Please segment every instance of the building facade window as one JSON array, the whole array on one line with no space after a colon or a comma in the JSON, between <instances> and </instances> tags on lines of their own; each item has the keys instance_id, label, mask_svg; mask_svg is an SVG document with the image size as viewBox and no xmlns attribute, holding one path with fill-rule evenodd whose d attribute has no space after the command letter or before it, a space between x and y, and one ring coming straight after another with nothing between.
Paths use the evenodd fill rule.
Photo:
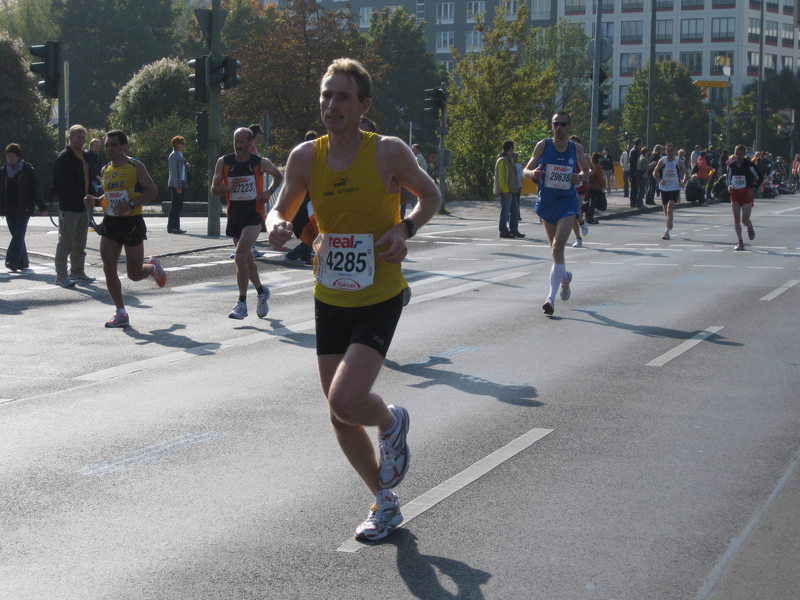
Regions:
<instances>
[{"instance_id":1,"label":"building facade window","mask_svg":"<svg viewBox=\"0 0 800 600\"><path fill-rule=\"evenodd\" d=\"M673 19L667 19L665 20L657 20L656 24L655 41L663 43L671 43L673 39Z\"/></svg>"},{"instance_id":2,"label":"building facade window","mask_svg":"<svg viewBox=\"0 0 800 600\"><path fill-rule=\"evenodd\" d=\"M690 73L694 75L702 74L702 52L680 52L680 63L685 66Z\"/></svg>"},{"instance_id":3,"label":"building facade window","mask_svg":"<svg viewBox=\"0 0 800 600\"><path fill-rule=\"evenodd\" d=\"M601 4L603 13L606 14L612 14L614 11L614 0L602 0ZM598 0L593 0L592 10L594 15L596 13Z\"/></svg>"},{"instance_id":4,"label":"building facade window","mask_svg":"<svg viewBox=\"0 0 800 600\"><path fill-rule=\"evenodd\" d=\"M781 45L785 47L794 47L794 35L795 28L793 24L789 23L783 23L782 28Z\"/></svg>"},{"instance_id":5,"label":"building facade window","mask_svg":"<svg viewBox=\"0 0 800 600\"><path fill-rule=\"evenodd\" d=\"M712 0L712 8L735 8L737 0Z\"/></svg>"},{"instance_id":6,"label":"building facade window","mask_svg":"<svg viewBox=\"0 0 800 600\"><path fill-rule=\"evenodd\" d=\"M681 0L681 9L700 9L704 8L705 0Z\"/></svg>"},{"instance_id":7,"label":"building facade window","mask_svg":"<svg viewBox=\"0 0 800 600\"><path fill-rule=\"evenodd\" d=\"M761 30L760 23L760 19L756 18L750 18L748 24L748 42L753 43L758 43L760 39Z\"/></svg>"},{"instance_id":8,"label":"building facade window","mask_svg":"<svg viewBox=\"0 0 800 600\"><path fill-rule=\"evenodd\" d=\"M373 11L373 7L369 6L365 6L359 8L359 28L369 28L370 24L371 16Z\"/></svg>"},{"instance_id":9,"label":"building facade window","mask_svg":"<svg viewBox=\"0 0 800 600\"><path fill-rule=\"evenodd\" d=\"M672 53L670 52L656 52L655 54L655 58L656 62L660 62L671 61L672 59Z\"/></svg>"},{"instance_id":10,"label":"building facade window","mask_svg":"<svg viewBox=\"0 0 800 600\"><path fill-rule=\"evenodd\" d=\"M765 44L777 45L778 33L778 23L774 21L766 21L764 33L765 37Z\"/></svg>"},{"instance_id":11,"label":"building facade window","mask_svg":"<svg viewBox=\"0 0 800 600\"><path fill-rule=\"evenodd\" d=\"M723 65L717 60L720 58L726 57L731 67L731 75L733 72L733 51L712 51L710 54L710 69L709 71L711 75L723 75Z\"/></svg>"},{"instance_id":12,"label":"building facade window","mask_svg":"<svg viewBox=\"0 0 800 600\"><path fill-rule=\"evenodd\" d=\"M765 60L764 67L765 71L772 72L776 72L777 60L777 54L765 54Z\"/></svg>"},{"instance_id":13,"label":"building facade window","mask_svg":"<svg viewBox=\"0 0 800 600\"><path fill-rule=\"evenodd\" d=\"M550 19L551 15L551 0L532 0L531 5L531 20L539 20Z\"/></svg>"},{"instance_id":14,"label":"building facade window","mask_svg":"<svg viewBox=\"0 0 800 600\"><path fill-rule=\"evenodd\" d=\"M641 44L643 40L643 21L623 21L621 24L621 37L620 41L624 44L629 43Z\"/></svg>"},{"instance_id":15,"label":"building facade window","mask_svg":"<svg viewBox=\"0 0 800 600\"><path fill-rule=\"evenodd\" d=\"M452 60L441 60L436 62L438 63L436 64L442 65L448 73L454 70L455 64L456 63Z\"/></svg>"},{"instance_id":16,"label":"building facade window","mask_svg":"<svg viewBox=\"0 0 800 600\"><path fill-rule=\"evenodd\" d=\"M436 33L436 53L450 53L450 47L454 45L454 31L440 31Z\"/></svg>"},{"instance_id":17,"label":"building facade window","mask_svg":"<svg viewBox=\"0 0 800 600\"><path fill-rule=\"evenodd\" d=\"M794 71L794 58L790 56L782 56L781 58L782 60L781 69L785 70Z\"/></svg>"},{"instance_id":18,"label":"building facade window","mask_svg":"<svg viewBox=\"0 0 800 600\"><path fill-rule=\"evenodd\" d=\"M467 23L476 23L479 17L483 16L486 10L485 5L485 1L481 0L476 1L467 1L466 12L466 19Z\"/></svg>"},{"instance_id":19,"label":"building facade window","mask_svg":"<svg viewBox=\"0 0 800 600\"><path fill-rule=\"evenodd\" d=\"M703 42L703 18L697 19L681 19L681 29L680 40L683 42Z\"/></svg>"},{"instance_id":20,"label":"building facade window","mask_svg":"<svg viewBox=\"0 0 800 600\"><path fill-rule=\"evenodd\" d=\"M672 10L674 7L674 0L656 0L656 10Z\"/></svg>"},{"instance_id":21,"label":"building facade window","mask_svg":"<svg viewBox=\"0 0 800 600\"><path fill-rule=\"evenodd\" d=\"M512 21L516 19L516 15L519 8L520 0L507 0L506 5L506 14L505 16L507 21Z\"/></svg>"},{"instance_id":22,"label":"building facade window","mask_svg":"<svg viewBox=\"0 0 800 600\"><path fill-rule=\"evenodd\" d=\"M622 0L621 7L621 11L642 11L644 7L644 0Z\"/></svg>"},{"instance_id":23,"label":"building facade window","mask_svg":"<svg viewBox=\"0 0 800 600\"><path fill-rule=\"evenodd\" d=\"M735 39L735 17L725 17L721 18L712 18L712 22L711 41L731 41Z\"/></svg>"},{"instance_id":24,"label":"building facade window","mask_svg":"<svg viewBox=\"0 0 800 600\"><path fill-rule=\"evenodd\" d=\"M578 14L586 14L586 0L565 0L565 14L571 15Z\"/></svg>"},{"instance_id":25,"label":"building facade window","mask_svg":"<svg viewBox=\"0 0 800 600\"><path fill-rule=\"evenodd\" d=\"M454 2L440 2L436 4L436 24L454 24Z\"/></svg>"},{"instance_id":26,"label":"building facade window","mask_svg":"<svg viewBox=\"0 0 800 600\"><path fill-rule=\"evenodd\" d=\"M618 98L620 107L621 108L624 103L625 97L627 93L629 86L625 85L620 85L618 94L619 94Z\"/></svg>"},{"instance_id":27,"label":"building facade window","mask_svg":"<svg viewBox=\"0 0 800 600\"><path fill-rule=\"evenodd\" d=\"M642 53L620 53L620 74L631 76L642 64Z\"/></svg>"},{"instance_id":28,"label":"building facade window","mask_svg":"<svg viewBox=\"0 0 800 600\"><path fill-rule=\"evenodd\" d=\"M466 37L465 50L468 52L480 52L483 48L483 32L481 31L474 30L466 32Z\"/></svg>"}]
</instances>

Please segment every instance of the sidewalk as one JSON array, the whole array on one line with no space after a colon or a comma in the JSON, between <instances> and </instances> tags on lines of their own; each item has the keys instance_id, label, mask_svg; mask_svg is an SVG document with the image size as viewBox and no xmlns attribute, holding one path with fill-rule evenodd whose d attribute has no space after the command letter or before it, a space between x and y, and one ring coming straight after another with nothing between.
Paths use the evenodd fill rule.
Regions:
<instances>
[{"instance_id":1,"label":"sidewalk","mask_svg":"<svg viewBox=\"0 0 800 600\"><path fill-rule=\"evenodd\" d=\"M167 220L159 205L145 207L145 216L148 229L145 250L146 256L175 256L205 250L218 249L232 251L232 241L224 235L224 217L221 217L220 236L205 236L207 228L205 224L206 214L185 212L182 216L186 223L194 222L193 226L183 225L189 232L185 234L170 234L166 232ZM46 262L53 259L57 241L57 230L47 217L33 217L30 222L25 241L32 259L38 262ZM445 206L450 215L436 215L436 220L461 219L475 219L495 221L499 218L499 205L497 201L476 201L450 201ZM661 204L640 209L630 209L629 199L624 197L621 191L616 191L607 196L608 209L602 213L598 212L595 217L600 221L662 211ZM99 266L99 236L89 231L87 245L87 260L91 266ZM525 221L530 222L535 201L535 196L523 196L521 203ZM256 247L267 249L266 234L261 234ZM4 258L7 236L2 236L0 253ZM697 205L680 202L676 208ZM205 221L200 229L197 225L198 219Z\"/></svg>"}]
</instances>

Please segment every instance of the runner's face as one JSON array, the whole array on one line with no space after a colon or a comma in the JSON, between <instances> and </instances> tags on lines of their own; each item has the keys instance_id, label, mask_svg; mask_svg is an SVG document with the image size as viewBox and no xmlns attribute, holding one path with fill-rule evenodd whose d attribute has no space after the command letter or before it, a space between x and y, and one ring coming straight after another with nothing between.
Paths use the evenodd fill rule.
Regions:
<instances>
[{"instance_id":1,"label":"runner's face","mask_svg":"<svg viewBox=\"0 0 800 600\"><path fill-rule=\"evenodd\" d=\"M571 126L569 118L564 115L554 115L551 120L551 127L554 139L563 140L568 139ZM558 125L555 123L564 124L566 125Z\"/></svg>"},{"instance_id":2,"label":"runner's face","mask_svg":"<svg viewBox=\"0 0 800 600\"><path fill-rule=\"evenodd\" d=\"M249 152L249 149L251 141L248 137L247 131L241 131L234 134L234 147L236 155L242 155Z\"/></svg>"},{"instance_id":3,"label":"runner's face","mask_svg":"<svg viewBox=\"0 0 800 600\"><path fill-rule=\"evenodd\" d=\"M738 163L741 163L745 156L745 150L741 148L739 148L735 150L735 158Z\"/></svg>"},{"instance_id":4,"label":"runner's face","mask_svg":"<svg viewBox=\"0 0 800 600\"><path fill-rule=\"evenodd\" d=\"M127 145L120 144L119 140L116 136L106 137L105 147L107 156L111 161L117 160L125 156Z\"/></svg>"},{"instance_id":5,"label":"runner's face","mask_svg":"<svg viewBox=\"0 0 800 600\"><path fill-rule=\"evenodd\" d=\"M320 103L321 120L329 131L336 132L351 130L357 130L362 116L368 111L372 101L368 97L362 101L358 101L358 91L356 82L349 76L337 73L324 79L321 84Z\"/></svg>"},{"instance_id":6,"label":"runner's face","mask_svg":"<svg viewBox=\"0 0 800 600\"><path fill-rule=\"evenodd\" d=\"M18 155L14 152L7 152L6 155L6 161L10 166L14 167L18 163L20 159Z\"/></svg>"},{"instance_id":7,"label":"runner's face","mask_svg":"<svg viewBox=\"0 0 800 600\"><path fill-rule=\"evenodd\" d=\"M667 145L666 149L667 155L670 159L674 158L675 154L675 150L674 146L670 145Z\"/></svg>"}]
</instances>

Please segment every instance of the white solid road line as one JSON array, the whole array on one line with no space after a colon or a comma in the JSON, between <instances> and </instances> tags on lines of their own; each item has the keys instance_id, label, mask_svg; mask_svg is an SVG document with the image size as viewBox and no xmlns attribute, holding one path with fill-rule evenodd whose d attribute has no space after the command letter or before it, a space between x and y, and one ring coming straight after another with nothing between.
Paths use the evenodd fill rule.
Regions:
<instances>
[{"instance_id":1,"label":"white solid road line","mask_svg":"<svg viewBox=\"0 0 800 600\"><path fill-rule=\"evenodd\" d=\"M646 364L646 366L653 366L660 367L693 347L711 336L721 330L725 326L711 326L698 333L690 339L685 341L678 346Z\"/></svg>"},{"instance_id":2,"label":"white solid road line","mask_svg":"<svg viewBox=\"0 0 800 600\"><path fill-rule=\"evenodd\" d=\"M468 467L459 473L402 506L402 511L404 519L402 527L421 514L491 471L504 462L518 454L551 433L553 429L534 428L509 443ZM354 553L370 545L361 543L352 538L345 541L336 551Z\"/></svg>"},{"instance_id":3,"label":"white solid road line","mask_svg":"<svg viewBox=\"0 0 800 600\"><path fill-rule=\"evenodd\" d=\"M770 301L777 297L789 289L800 283L800 280L790 280L782 286L777 288L768 294L764 296L759 299L761 301Z\"/></svg>"}]
</instances>

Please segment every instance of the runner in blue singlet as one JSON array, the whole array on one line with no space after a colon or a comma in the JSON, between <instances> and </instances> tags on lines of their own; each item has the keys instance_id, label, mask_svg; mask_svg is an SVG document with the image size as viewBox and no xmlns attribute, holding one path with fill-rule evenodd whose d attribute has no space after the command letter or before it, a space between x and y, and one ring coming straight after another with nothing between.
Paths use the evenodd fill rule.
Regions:
<instances>
[{"instance_id":1,"label":"runner in blue singlet","mask_svg":"<svg viewBox=\"0 0 800 600\"><path fill-rule=\"evenodd\" d=\"M570 284L573 274L566 270L564 248L576 215L579 214L579 201L575 186L589 177L590 171L582 145L568 140L571 120L568 113L560 111L553 115L551 122L553 137L538 141L531 158L523 172L523 176L540 182L539 199L536 204L537 215L541 218L551 246L553 261L550 276L550 288L548 297L542 308L547 316L554 313L555 297L560 288L560 296L562 300L567 301L571 295Z\"/></svg>"}]
</instances>

